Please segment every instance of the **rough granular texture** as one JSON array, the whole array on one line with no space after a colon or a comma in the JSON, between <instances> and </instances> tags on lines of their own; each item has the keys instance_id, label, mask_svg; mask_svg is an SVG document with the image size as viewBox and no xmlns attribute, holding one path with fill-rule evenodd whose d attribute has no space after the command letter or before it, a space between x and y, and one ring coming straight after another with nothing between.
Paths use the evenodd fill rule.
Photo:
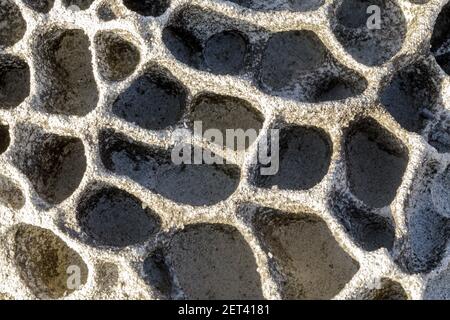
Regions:
<instances>
[{"instance_id":1,"label":"rough granular texture","mask_svg":"<svg viewBox=\"0 0 450 320\"><path fill-rule=\"evenodd\" d=\"M450 21L448 0L275 0L156 0L0 0L0 299L450 299ZM224 133L228 129L259 130L239 148L220 148L220 141L180 136L175 130L194 131L196 121L202 121L202 132L212 129ZM268 163L254 161L258 152L257 142L272 136L272 129L279 129L279 169L275 175L262 175ZM178 152L179 142L226 161L222 164L174 164L170 154ZM380 29L366 27L373 4L381 11Z\"/></svg>"}]
</instances>

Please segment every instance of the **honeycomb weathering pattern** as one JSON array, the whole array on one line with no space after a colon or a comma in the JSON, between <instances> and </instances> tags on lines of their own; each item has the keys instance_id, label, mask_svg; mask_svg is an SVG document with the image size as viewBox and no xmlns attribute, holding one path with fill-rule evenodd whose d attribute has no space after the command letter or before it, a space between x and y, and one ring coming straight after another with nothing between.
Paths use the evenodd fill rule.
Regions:
<instances>
[{"instance_id":1,"label":"honeycomb weathering pattern","mask_svg":"<svg viewBox=\"0 0 450 320\"><path fill-rule=\"evenodd\" d=\"M303 1L213 0L132 1L0 0L0 298L24 299L47 298L87 299L280 298L391 299L450 299L450 260L448 241L450 233L450 148L449 7L446 0ZM261 177L253 160L257 150L256 142L233 156L197 137L193 143L229 159L229 165L174 165L170 160L175 128L189 128L197 118L211 126L238 125L261 130L257 140L267 136L270 128L280 128L280 171L273 177ZM374 3L387 13L380 30L365 30L365 8ZM65 288L66 268L74 264L81 270L79 289Z\"/></svg>"}]
</instances>

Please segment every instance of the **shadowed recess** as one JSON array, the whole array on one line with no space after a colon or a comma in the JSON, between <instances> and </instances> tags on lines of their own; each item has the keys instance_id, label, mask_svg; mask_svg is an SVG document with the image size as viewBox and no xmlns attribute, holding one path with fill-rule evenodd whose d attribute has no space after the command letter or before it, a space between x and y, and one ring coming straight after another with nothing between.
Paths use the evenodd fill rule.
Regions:
<instances>
[{"instance_id":1,"label":"shadowed recess","mask_svg":"<svg viewBox=\"0 0 450 320\"><path fill-rule=\"evenodd\" d=\"M413 213L408 219L408 229L410 234L398 244L402 249L398 262L404 271L410 273L426 273L438 266L445 253L445 245L450 233L450 225L448 221L431 209L427 209L421 206L420 209Z\"/></svg>"},{"instance_id":2,"label":"shadowed recess","mask_svg":"<svg viewBox=\"0 0 450 320\"><path fill-rule=\"evenodd\" d=\"M12 181L8 178L0 174L0 204L4 204L12 209L19 210L24 206L25 202L25 198L21 190L16 183Z\"/></svg>"},{"instance_id":3,"label":"shadowed recess","mask_svg":"<svg viewBox=\"0 0 450 320\"><path fill-rule=\"evenodd\" d=\"M447 188L442 189L442 175L437 174L438 163L428 161L422 163L413 181L421 181L421 184L415 184L409 194L405 204L405 211L407 232L401 240L396 245L396 261L405 273L428 273L439 265L445 253L447 241L450 237L450 220L448 217L448 212L442 211L445 207L447 199L445 195ZM437 197L441 197L439 202L434 201Z\"/></svg>"},{"instance_id":4,"label":"shadowed recess","mask_svg":"<svg viewBox=\"0 0 450 320\"><path fill-rule=\"evenodd\" d=\"M450 266L446 266L448 267L440 272L429 279L426 285L424 295L424 299L429 300L450 300Z\"/></svg>"},{"instance_id":5,"label":"shadowed recess","mask_svg":"<svg viewBox=\"0 0 450 320\"><path fill-rule=\"evenodd\" d=\"M253 130L256 135L249 134L242 143L236 142L234 151L241 151L249 147L257 137L263 125L264 119L262 113L256 109L248 102L242 99L229 96L219 95L211 93L204 93L195 97L192 103L190 115L191 126L193 122L200 121L203 129L202 133L210 129L216 129L221 132L224 141L217 141L217 143L225 145L228 137L227 130L243 130L243 135L249 130Z\"/></svg>"},{"instance_id":6,"label":"shadowed recess","mask_svg":"<svg viewBox=\"0 0 450 320\"><path fill-rule=\"evenodd\" d=\"M143 268L145 279L149 285L157 290L166 297L169 298L172 290L172 281L170 273L169 268L165 260L164 253L158 249L150 254L144 261Z\"/></svg>"},{"instance_id":7,"label":"shadowed recess","mask_svg":"<svg viewBox=\"0 0 450 320\"><path fill-rule=\"evenodd\" d=\"M54 4L54 0L23 0L21 1L27 5L27 6L40 13L46 14L47 13L51 10Z\"/></svg>"},{"instance_id":8,"label":"shadowed recess","mask_svg":"<svg viewBox=\"0 0 450 320\"><path fill-rule=\"evenodd\" d=\"M255 10L268 11L282 11L286 10L295 12L300 11L300 12L314 10L318 9L324 2L324 0L281 0L277 1L257 0L228 0L241 6Z\"/></svg>"},{"instance_id":9,"label":"shadowed recess","mask_svg":"<svg viewBox=\"0 0 450 320\"><path fill-rule=\"evenodd\" d=\"M78 187L84 175L86 168L86 159L84 147L82 141L77 138L47 133L35 127L28 129L21 128L17 138L18 143L14 148L14 159L20 170L27 176L34 188L41 198L51 205L55 205L60 203L69 197Z\"/></svg>"},{"instance_id":10,"label":"shadowed recess","mask_svg":"<svg viewBox=\"0 0 450 320\"><path fill-rule=\"evenodd\" d=\"M187 92L183 85L170 74L167 70L154 66L145 74L134 80L130 87L120 94L112 106L112 110L114 114L145 129L154 130L160 130L176 124L180 119L186 107Z\"/></svg>"},{"instance_id":11,"label":"shadowed recess","mask_svg":"<svg viewBox=\"0 0 450 320\"><path fill-rule=\"evenodd\" d=\"M53 30L38 38L36 52L38 58L38 62L42 66L40 71L37 75L37 79L43 83L47 83L47 86L40 88L40 95L43 102L42 108L49 113L56 114L83 116L89 113L96 107L98 100L98 91L93 72L92 65L92 56L90 50L90 41L87 35L81 30L77 29L71 30Z\"/></svg>"},{"instance_id":12,"label":"shadowed recess","mask_svg":"<svg viewBox=\"0 0 450 320\"><path fill-rule=\"evenodd\" d=\"M348 299L353 300L408 300L409 298L407 294L402 286L399 282L392 280L388 278L381 278L367 284L361 288L355 288Z\"/></svg>"},{"instance_id":13,"label":"shadowed recess","mask_svg":"<svg viewBox=\"0 0 450 320\"><path fill-rule=\"evenodd\" d=\"M239 31L223 31L210 37L206 42L204 47L203 54L207 68L213 73L218 74L229 74L234 75L239 73L244 68L247 51L247 45L248 41Z\"/></svg>"},{"instance_id":14,"label":"shadowed recess","mask_svg":"<svg viewBox=\"0 0 450 320\"><path fill-rule=\"evenodd\" d=\"M283 275L282 294L283 299L330 299L340 292L358 270L360 266L337 243L324 221L313 215L304 213L292 214L268 208L258 208L254 216L258 237L264 244L266 250L272 254L278 270Z\"/></svg>"},{"instance_id":15,"label":"shadowed recess","mask_svg":"<svg viewBox=\"0 0 450 320\"><path fill-rule=\"evenodd\" d=\"M450 4L446 4L442 9L438 16L436 21L434 27L430 42L431 46L431 52L434 56L437 62L445 73L450 74L450 13Z\"/></svg>"},{"instance_id":16,"label":"shadowed recess","mask_svg":"<svg viewBox=\"0 0 450 320\"><path fill-rule=\"evenodd\" d=\"M352 97L356 96L364 92L367 87L367 81L363 77L356 73L352 72L348 72L339 76L331 75L318 84L315 89L311 96L311 102L322 102L342 100Z\"/></svg>"},{"instance_id":17,"label":"shadowed recess","mask_svg":"<svg viewBox=\"0 0 450 320\"><path fill-rule=\"evenodd\" d=\"M332 145L330 138L324 131L318 128L310 127L288 126L280 130L279 161L279 169L277 173L273 175L261 175L260 170L262 166L256 166L256 172L257 176L255 182L257 186L268 188L276 186L281 189L287 189L304 190L312 188L322 180L327 173L331 161Z\"/></svg>"},{"instance_id":18,"label":"shadowed recess","mask_svg":"<svg viewBox=\"0 0 450 320\"><path fill-rule=\"evenodd\" d=\"M26 23L21 14L19 7L11 0L2 0L0 3L0 48L4 47L8 47L13 45L22 39L26 31Z\"/></svg>"},{"instance_id":19,"label":"shadowed recess","mask_svg":"<svg viewBox=\"0 0 450 320\"><path fill-rule=\"evenodd\" d=\"M98 16L100 20L107 22L117 19L117 15L114 9L114 7L110 2L109 4L109 0L107 0L103 2L97 7L97 16Z\"/></svg>"},{"instance_id":20,"label":"shadowed recess","mask_svg":"<svg viewBox=\"0 0 450 320\"><path fill-rule=\"evenodd\" d=\"M362 76L340 64L331 54L314 32L306 30L290 31L274 33L269 39L262 54L259 75L259 86L264 92L307 102L317 102L344 99L362 93L367 86L367 82Z\"/></svg>"},{"instance_id":21,"label":"shadowed recess","mask_svg":"<svg viewBox=\"0 0 450 320\"><path fill-rule=\"evenodd\" d=\"M433 146L440 153L450 153L450 113L446 112L441 115L438 119L431 127L428 136L428 140L429 144Z\"/></svg>"},{"instance_id":22,"label":"shadowed recess","mask_svg":"<svg viewBox=\"0 0 450 320\"><path fill-rule=\"evenodd\" d=\"M424 63L418 63L407 67L399 71L382 91L380 100L387 110L401 126L407 130L415 132L420 132L424 127L426 123L429 119L434 117L433 110L438 98L440 87L436 82L430 71L430 67Z\"/></svg>"},{"instance_id":23,"label":"shadowed recess","mask_svg":"<svg viewBox=\"0 0 450 320\"><path fill-rule=\"evenodd\" d=\"M20 276L24 282L37 297L43 299L54 299L61 298L76 291L68 286L71 282L69 277L75 272L79 272L81 285L86 284L88 273L88 268L78 253L66 245L63 240L49 230L30 225L22 224L18 226L14 236L14 257L16 265L19 270Z\"/></svg>"},{"instance_id":24,"label":"shadowed recess","mask_svg":"<svg viewBox=\"0 0 450 320\"><path fill-rule=\"evenodd\" d=\"M123 35L113 31L105 31L97 34L94 41L96 46L97 54L97 61L99 66L100 72L104 78L110 81L122 81L133 73L140 61L140 55L138 50L132 42L127 40L131 36L124 34Z\"/></svg>"},{"instance_id":25,"label":"shadowed recess","mask_svg":"<svg viewBox=\"0 0 450 320\"><path fill-rule=\"evenodd\" d=\"M195 68L200 68L203 60L202 51L202 47L199 40L193 35L188 31L184 30L182 27L174 26L169 26L163 29L162 39L165 45L175 58L181 62L187 65L191 66Z\"/></svg>"},{"instance_id":26,"label":"shadowed recess","mask_svg":"<svg viewBox=\"0 0 450 320\"><path fill-rule=\"evenodd\" d=\"M172 160L172 151L146 145L132 141L125 136L106 131L101 134L100 144L102 161L107 169L118 174L127 176L142 185L171 200L181 203L195 206L212 205L228 198L236 189L239 183L240 175L239 166L228 164L175 164ZM193 150L192 146L187 146L191 153ZM185 150L179 150L179 155L183 154ZM200 150L203 155L204 150Z\"/></svg>"},{"instance_id":27,"label":"shadowed recess","mask_svg":"<svg viewBox=\"0 0 450 320\"><path fill-rule=\"evenodd\" d=\"M143 204L139 199L125 191L112 187L105 187L85 194L77 207L77 218L83 232L87 234L92 241L97 245L117 247L124 247L141 243L148 240L159 231L161 222L159 216Z\"/></svg>"},{"instance_id":28,"label":"shadowed recess","mask_svg":"<svg viewBox=\"0 0 450 320\"><path fill-rule=\"evenodd\" d=\"M152 189L156 187L156 181L160 168L170 167L172 163L170 157L170 153L166 150L161 149L156 147L152 147L139 142L133 141L124 135L115 133L109 130L101 131L99 138L100 150L100 154L103 165L110 171L123 176L127 176L133 180L146 187Z\"/></svg>"},{"instance_id":29,"label":"shadowed recess","mask_svg":"<svg viewBox=\"0 0 450 320\"><path fill-rule=\"evenodd\" d=\"M135 12L143 16L148 16L157 17L163 14L167 10L170 5L170 0L123 0L123 4L130 10Z\"/></svg>"},{"instance_id":30,"label":"shadowed recess","mask_svg":"<svg viewBox=\"0 0 450 320\"><path fill-rule=\"evenodd\" d=\"M408 296L403 288L400 283L389 279L382 279L379 288L374 289L370 292L372 300L408 300Z\"/></svg>"},{"instance_id":31,"label":"shadowed recess","mask_svg":"<svg viewBox=\"0 0 450 320\"><path fill-rule=\"evenodd\" d=\"M405 18L401 9L394 0L345 0L341 1L337 1L334 9L331 26L337 39L353 58L359 62L371 66L380 65L386 62L398 52L401 48L407 31Z\"/></svg>"},{"instance_id":32,"label":"shadowed recess","mask_svg":"<svg viewBox=\"0 0 450 320\"><path fill-rule=\"evenodd\" d=\"M9 126L0 124L0 154L4 153L8 148L10 144Z\"/></svg>"},{"instance_id":33,"label":"shadowed recess","mask_svg":"<svg viewBox=\"0 0 450 320\"><path fill-rule=\"evenodd\" d=\"M330 204L332 211L354 242L366 251L374 251L383 248L391 250L394 244L395 238L395 229L393 220L372 212L366 207L358 205L349 195L337 193L331 194Z\"/></svg>"},{"instance_id":34,"label":"shadowed recess","mask_svg":"<svg viewBox=\"0 0 450 320\"><path fill-rule=\"evenodd\" d=\"M219 32L206 39L203 44L191 33L181 27L170 26L164 29L163 36L163 41L174 57L183 63L195 68L208 71L215 74L224 75L237 75L245 68L248 52L248 40L242 33L236 30L227 30Z\"/></svg>"},{"instance_id":35,"label":"shadowed recess","mask_svg":"<svg viewBox=\"0 0 450 320\"><path fill-rule=\"evenodd\" d=\"M0 55L0 109L10 109L19 106L28 96L30 92L30 73L29 68L26 62L19 58L11 55Z\"/></svg>"},{"instance_id":36,"label":"shadowed recess","mask_svg":"<svg viewBox=\"0 0 450 320\"><path fill-rule=\"evenodd\" d=\"M225 200L233 194L239 184L240 174L239 168L235 165L228 164L224 165L212 164L202 164L196 165L183 164L174 166L163 172L158 177L156 191L163 196L173 201L189 205L196 206L212 205Z\"/></svg>"},{"instance_id":37,"label":"shadowed recess","mask_svg":"<svg viewBox=\"0 0 450 320\"><path fill-rule=\"evenodd\" d=\"M175 12L171 18L168 25L164 28L162 38L164 45L177 60L193 68L219 75L242 75L246 72L251 72L249 66L256 63L257 58L254 57L256 43L250 43L250 38L260 32L257 27L237 19L194 5L195 6L185 6ZM207 31L204 26L208 26Z\"/></svg>"},{"instance_id":38,"label":"shadowed recess","mask_svg":"<svg viewBox=\"0 0 450 320\"><path fill-rule=\"evenodd\" d=\"M441 174L437 175L435 179L431 188L431 197L434 207L438 213L447 218L450 218L450 166L448 166Z\"/></svg>"},{"instance_id":39,"label":"shadowed recess","mask_svg":"<svg viewBox=\"0 0 450 320\"><path fill-rule=\"evenodd\" d=\"M80 9L81 10L85 10L89 8L94 1L95 0L62 0L63 5L67 8L73 7L74 8L76 7Z\"/></svg>"},{"instance_id":40,"label":"shadowed recess","mask_svg":"<svg viewBox=\"0 0 450 320\"><path fill-rule=\"evenodd\" d=\"M359 121L352 124L345 137L345 157L347 169L347 176L350 189L353 194L368 205L374 207L383 207L389 205L394 199L401 182L408 163L408 153L407 149L400 140L372 119L367 118Z\"/></svg>"},{"instance_id":41,"label":"shadowed recess","mask_svg":"<svg viewBox=\"0 0 450 320\"><path fill-rule=\"evenodd\" d=\"M263 299L260 278L257 269L255 258L248 244L238 230L231 226L220 224L196 224L186 226L183 230L176 233L171 240L168 250L171 257L172 266L186 299L198 300L203 299L213 300L224 299Z\"/></svg>"},{"instance_id":42,"label":"shadowed recess","mask_svg":"<svg viewBox=\"0 0 450 320\"><path fill-rule=\"evenodd\" d=\"M315 70L324 64L327 57L327 51L320 39L312 31L290 31L286 32L275 33L269 40L263 55L261 70L261 80L263 84L274 91L278 91L293 85L293 82L301 78L301 76Z\"/></svg>"}]
</instances>

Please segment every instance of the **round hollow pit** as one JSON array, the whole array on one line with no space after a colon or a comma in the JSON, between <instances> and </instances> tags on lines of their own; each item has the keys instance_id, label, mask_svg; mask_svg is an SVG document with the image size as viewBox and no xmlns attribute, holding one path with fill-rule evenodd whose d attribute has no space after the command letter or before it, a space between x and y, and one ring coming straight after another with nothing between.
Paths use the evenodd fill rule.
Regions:
<instances>
[{"instance_id":1,"label":"round hollow pit","mask_svg":"<svg viewBox=\"0 0 450 320\"><path fill-rule=\"evenodd\" d=\"M427 120L434 117L433 113L439 94L440 87L438 86L427 65L419 62L403 69L399 71L382 91L380 101L399 124L407 130L414 132L419 132L425 127Z\"/></svg>"},{"instance_id":2,"label":"round hollow pit","mask_svg":"<svg viewBox=\"0 0 450 320\"><path fill-rule=\"evenodd\" d=\"M299 31L288 31L275 33L271 35L263 50L261 62L259 68L259 85L262 90L267 93L307 102L317 102L344 99L362 93L367 86L367 82L362 76L338 63L314 32L306 30Z\"/></svg>"},{"instance_id":3,"label":"round hollow pit","mask_svg":"<svg viewBox=\"0 0 450 320\"><path fill-rule=\"evenodd\" d=\"M154 188L156 184L156 179L160 169L171 165L170 154L165 150L150 147L140 143L134 142L126 136L109 131L103 131L100 135L100 155L104 166L110 171L122 176L126 176L148 188Z\"/></svg>"},{"instance_id":4,"label":"round hollow pit","mask_svg":"<svg viewBox=\"0 0 450 320\"><path fill-rule=\"evenodd\" d=\"M346 71L348 72L343 73L338 76L331 75L325 78L317 85L310 98L311 102L323 102L343 100L352 97L359 95L364 92L367 87L367 81L363 77L358 74L351 71Z\"/></svg>"},{"instance_id":5,"label":"round hollow pit","mask_svg":"<svg viewBox=\"0 0 450 320\"><path fill-rule=\"evenodd\" d=\"M64 241L49 230L30 225L22 224L17 227L14 236L14 259L23 281L38 298L45 299L54 299L66 296L79 289L86 283L88 274L88 268L78 253L66 245Z\"/></svg>"},{"instance_id":6,"label":"round hollow pit","mask_svg":"<svg viewBox=\"0 0 450 320\"><path fill-rule=\"evenodd\" d=\"M21 14L19 7L11 0L2 0L0 3L0 21L3 21L0 25L0 48L4 47L8 47L13 45L22 39L25 34L26 30L26 23Z\"/></svg>"},{"instance_id":7,"label":"round hollow pit","mask_svg":"<svg viewBox=\"0 0 450 320\"><path fill-rule=\"evenodd\" d=\"M127 137L109 132L104 132L101 136L101 157L106 168L115 173L129 177L140 184L173 201L194 206L211 205L226 199L235 191L239 183L240 171L237 166L229 164L195 164L190 156L188 163L174 164L172 156L184 160L184 153L192 154L194 147L181 145L175 150L167 150L153 147L131 141ZM203 156L208 150L200 150ZM215 158L219 162L225 162L220 158Z\"/></svg>"},{"instance_id":8,"label":"round hollow pit","mask_svg":"<svg viewBox=\"0 0 450 320\"><path fill-rule=\"evenodd\" d=\"M450 35L449 31L450 29L450 4L446 4L442 9L437 18L431 38L430 42L431 48L431 52L439 65L445 73L450 74L450 47L449 43Z\"/></svg>"},{"instance_id":9,"label":"round hollow pit","mask_svg":"<svg viewBox=\"0 0 450 320\"><path fill-rule=\"evenodd\" d=\"M431 127L431 129L428 135L428 143L434 147L439 153L450 153L450 113L447 113L440 116L438 120Z\"/></svg>"},{"instance_id":10,"label":"round hollow pit","mask_svg":"<svg viewBox=\"0 0 450 320\"><path fill-rule=\"evenodd\" d=\"M400 241L398 245L400 251L397 262L403 271L411 274L422 273L428 273L439 265L445 253L445 247L450 231L450 223L436 212L434 210L425 208L419 205L417 210L415 210L407 220L408 235Z\"/></svg>"},{"instance_id":11,"label":"round hollow pit","mask_svg":"<svg viewBox=\"0 0 450 320\"><path fill-rule=\"evenodd\" d=\"M123 4L130 10L135 12L140 15L145 16L157 17L163 15L170 5L170 0L123 0Z\"/></svg>"},{"instance_id":12,"label":"round hollow pit","mask_svg":"<svg viewBox=\"0 0 450 320\"><path fill-rule=\"evenodd\" d=\"M97 11L97 15L100 20L107 22L111 21L117 18L117 14L116 14L114 5L110 3L109 4L109 0L103 2L98 6Z\"/></svg>"},{"instance_id":13,"label":"round hollow pit","mask_svg":"<svg viewBox=\"0 0 450 320\"><path fill-rule=\"evenodd\" d=\"M69 8L73 10L87 10L91 6L94 1L95 0L62 0L63 5L67 8Z\"/></svg>"},{"instance_id":14,"label":"round hollow pit","mask_svg":"<svg viewBox=\"0 0 450 320\"><path fill-rule=\"evenodd\" d=\"M120 81L125 79L134 72L140 60L140 54L136 46L132 42L126 39L132 38L127 34L122 35L111 31L105 31L97 34L95 38L95 42L97 54L97 63L98 63L101 75L107 80L112 81Z\"/></svg>"},{"instance_id":15,"label":"round hollow pit","mask_svg":"<svg viewBox=\"0 0 450 320\"><path fill-rule=\"evenodd\" d=\"M400 283L391 279L387 278L382 278L377 280L363 288L359 288L352 293L351 298L353 300L407 300L409 299L408 295Z\"/></svg>"},{"instance_id":16,"label":"round hollow pit","mask_svg":"<svg viewBox=\"0 0 450 320\"><path fill-rule=\"evenodd\" d=\"M187 31L181 28L174 26L167 26L163 31L162 39L164 43L167 48L176 59L185 64L191 66L195 68L200 68L203 60L202 51L202 47L198 39Z\"/></svg>"},{"instance_id":17,"label":"round hollow pit","mask_svg":"<svg viewBox=\"0 0 450 320\"><path fill-rule=\"evenodd\" d=\"M221 132L224 141L213 141L220 145L228 145L227 141L231 143L231 139L227 133L227 130L234 130L236 135L241 134L246 135L243 139L233 138L233 142L238 141L234 146L234 151L242 151L248 148L256 139L263 125L264 119L262 113L256 109L248 102L242 99L209 93L203 93L195 97L191 105L191 111L189 115L191 122L191 126L194 127L196 122L202 126L202 135L207 130L215 129Z\"/></svg>"},{"instance_id":18,"label":"round hollow pit","mask_svg":"<svg viewBox=\"0 0 450 320\"><path fill-rule=\"evenodd\" d=\"M401 9L393 0L344 0L342 1L337 1L334 10L332 26L335 35L337 39L352 57L359 62L371 66L380 65L386 62L396 54L401 48L407 31L405 18Z\"/></svg>"},{"instance_id":19,"label":"round hollow pit","mask_svg":"<svg viewBox=\"0 0 450 320\"><path fill-rule=\"evenodd\" d=\"M25 198L21 190L16 183L5 177L0 174L0 203L7 206L12 209L17 210L21 209L25 203Z\"/></svg>"},{"instance_id":20,"label":"round hollow pit","mask_svg":"<svg viewBox=\"0 0 450 320\"><path fill-rule=\"evenodd\" d=\"M166 297L170 297L172 290L172 281L171 276L168 265L165 260L164 253L158 249L147 257L144 261L143 268L145 279L149 285L153 288L157 290Z\"/></svg>"},{"instance_id":21,"label":"round hollow pit","mask_svg":"<svg viewBox=\"0 0 450 320\"><path fill-rule=\"evenodd\" d=\"M82 230L94 244L119 248L142 243L148 240L159 231L161 222L157 214L145 207L139 199L128 193L119 189L112 187L104 187L84 195L77 209L77 218Z\"/></svg>"},{"instance_id":22,"label":"round hollow pit","mask_svg":"<svg viewBox=\"0 0 450 320\"><path fill-rule=\"evenodd\" d=\"M30 72L27 63L21 59L10 55L0 55L0 109L10 109L18 106L29 96L30 90Z\"/></svg>"},{"instance_id":23,"label":"round hollow pit","mask_svg":"<svg viewBox=\"0 0 450 320\"><path fill-rule=\"evenodd\" d=\"M66 115L85 116L96 107L98 100L98 91L92 68L92 56L90 50L90 41L87 35L81 30L77 29L71 30L55 30L51 31L39 38L36 49L40 71L37 75L37 80L48 85L40 88L40 93L43 104L42 108L49 113Z\"/></svg>"},{"instance_id":24,"label":"round hollow pit","mask_svg":"<svg viewBox=\"0 0 450 320\"><path fill-rule=\"evenodd\" d=\"M250 38L254 37L261 32L257 27L248 23L228 17L222 14L195 6L187 6L175 12L168 24L163 31L162 40L166 47L177 60L193 68L217 75L245 75L252 71L252 65L259 59L255 56L257 44L250 42Z\"/></svg>"},{"instance_id":25,"label":"round hollow pit","mask_svg":"<svg viewBox=\"0 0 450 320\"><path fill-rule=\"evenodd\" d=\"M347 176L350 189L353 194L368 205L377 208L387 206L394 200L397 190L401 183L403 175L408 164L408 151L402 142L372 119L365 119L352 124L346 135L345 142L345 156L347 168Z\"/></svg>"},{"instance_id":26,"label":"round hollow pit","mask_svg":"<svg viewBox=\"0 0 450 320\"><path fill-rule=\"evenodd\" d=\"M195 224L186 226L183 230L176 233L171 240L168 250L173 270L186 299L198 300L207 299L215 300L224 299L263 299L260 278L258 274L255 258L248 244L237 229L228 225L216 224Z\"/></svg>"},{"instance_id":27,"label":"round hollow pit","mask_svg":"<svg viewBox=\"0 0 450 320\"><path fill-rule=\"evenodd\" d=\"M276 263L276 267L283 276L282 295L283 299L330 299L340 292L358 270L360 266L337 243L324 221L314 215L302 213L294 214L282 212L268 208L258 208L254 218L254 223L257 229L258 237L264 245L266 250L272 254L271 258Z\"/></svg>"},{"instance_id":28,"label":"round hollow pit","mask_svg":"<svg viewBox=\"0 0 450 320\"><path fill-rule=\"evenodd\" d=\"M383 248L390 250L393 248L395 239L395 226L393 220L371 211L366 207L362 206L347 194L340 194L336 192L331 196L330 205L333 213L354 242L363 249L370 252Z\"/></svg>"},{"instance_id":29,"label":"round hollow pit","mask_svg":"<svg viewBox=\"0 0 450 320\"><path fill-rule=\"evenodd\" d=\"M306 190L311 188L320 183L327 173L331 161L332 145L330 138L323 130L311 127L288 126L281 129L279 135L279 168L275 175L262 175L260 170L266 166L260 165L256 167L256 177L255 184L260 187L269 188L276 186L281 189L302 190ZM273 166L272 162L269 166Z\"/></svg>"},{"instance_id":30,"label":"round hollow pit","mask_svg":"<svg viewBox=\"0 0 450 320\"><path fill-rule=\"evenodd\" d=\"M375 289L370 292L371 300L408 300L408 296L403 288L400 283L397 282L390 279L382 279L380 284L380 288Z\"/></svg>"},{"instance_id":31,"label":"round hollow pit","mask_svg":"<svg viewBox=\"0 0 450 320\"><path fill-rule=\"evenodd\" d=\"M145 129L154 130L160 130L176 124L181 118L186 107L187 92L182 84L177 80L166 70L154 67L149 70L142 76L133 81L130 87L120 94L112 106L112 110L114 114Z\"/></svg>"},{"instance_id":32,"label":"round hollow pit","mask_svg":"<svg viewBox=\"0 0 450 320\"><path fill-rule=\"evenodd\" d=\"M420 166L414 178L414 181L420 181L423 183L414 185L408 196L405 206L405 211L407 232L397 244L397 255L395 259L403 271L411 274L418 273L428 273L439 265L445 254L447 244L450 234L450 220L444 216L445 212L439 212L440 208L433 203L433 190L436 183L440 183L441 176L436 174L438 165L435 161L427 161Z\"/></svg>"},{"instance_id":33,"label":"round hollow pit","mask_svg":"<svg viewBox=\"0 0 450 320\"><path fill-rule=\"evenodd\" d=\"M203 54L207 68L213 73L218 74L228 74L232 75L237 74L244 68L247 51L247 41L242 34L237 31L224 31L210 37L205 44Z\"/></svg>"},{"instance_id":34,"label":"round hollow pit","mask_svg":"<svg viewBox=\"0 0 450 320\"><path fill-rule=\"evenodd\" d=\"M264 11L278 11L287 10L296 12L299 11L299 12L310 11L318 9L324 2L324 0L284 0L276 1L254 0L229 0L229 1L250 9Z\"/></svg>"},{"instance_id":35,"label":"round hollow pit","mask_svg":"<svg viewBox=\"0 0 450 320\"><path fill-rule=\"evenodd\" d=\"M40 13L41 13L45 14L51 12L49 11L53 8L54 2L54 0L23 0L21 1L27 5L27 6Z\"/></svg>"},{"instance_id":36,"label":"round hollow pit","mask_svg":"<svg viewBox=\"0 0 450 320\"><path fill-rule=\"evenodd\" d=\"M445 171L436 178L431 188L431 195L433 203L435 209L445 217L450 219L450 165Z\"/></svg>"},{"instance_id":37,"label":"round hollow pit","mask_svg":"<svg viewBox=\"0 0 450 320\"><path fill-rule=\"evenodd\" d=\"M86 159L83 142L77 138L57 135L43 132L42 130L37 128L25 129L22 127L16 139L20 142L15 146L13 151L15 162L21 171L27 176L38 195L50 205L55 205L62 202L72 195L79 185L84 175L86 168Z\"/></svg>"},{"instance_id":38,"label":"round hollow pit","mask_svg":"<svg viewBox=\"0 0 450 320\"><path fill-rule=\"evenodd\" d=\"M173 201L184 204L195 206L214 205L230 197L235 191L239 185L240 171L238 167L234 165L199 164L197 165L182 164L176 165L164 172L158 177L157 184L155 191L161 195Z\"/></svg>"},{"instance_id":39,"label":"round hollow pit","mask_svg":"<svg viewBox=\"0 0 450 320\"><path fill-rule=\"evenodd\" d=\"M264 51L261 66L261 81L264 86L273 91L277 92L299 84L307 74L313 72L324 64L327 54L327 50L317 36L312 31L290 31L286 32L282 32L272 35L268 42Z\"/></svg>"},{"instance_id":40,"label":"round hollow pit","mask_svg":"<svg viewBox=\"0 0 450 320\"><path fill-rule=\"evenodd\" d=\"M0 124L0 154L4 153L8 148L10 144L9 126Z\"/></svg>"},{"instance_id":41,"label":"round hollow pit","mask_svg":"<svg viewBox=\"0 0 450 320\"><path fill-rule=\"evenodd\" d=\"M424 299L429 300L450 300L450 266L449 266L436 275L429 279L425 289L424 295Z\"/></svg>"}]
</instances>

